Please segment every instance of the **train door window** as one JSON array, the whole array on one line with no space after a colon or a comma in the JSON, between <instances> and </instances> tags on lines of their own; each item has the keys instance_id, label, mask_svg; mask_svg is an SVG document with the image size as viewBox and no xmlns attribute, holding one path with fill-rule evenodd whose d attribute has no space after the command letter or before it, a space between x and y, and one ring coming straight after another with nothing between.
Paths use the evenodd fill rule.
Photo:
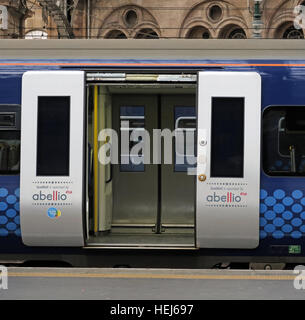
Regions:
<instances>
[{"instance_id":1,"label":"train door window","mask_svg":"<svg viewBox=\"0 0 305 320\"><path fill-rule=\"evenodd\" d=\"M188 107L178 106L174 108L175 126L175 172L186 172L188 168L191 168L195 166L196 160L195 161L196 149L196 112L195 107Z\"/></svg>"},{"instance_id":2,"label":"train door window","mask_svg":"<svg viewBox=\"0 0 305 320\"><path fill-rule=\"evenodd\" d=\"M70 139L70 96L63 97L38 97L38 116L37 139L37 176L69 176L69 158L70 154L69 151L70 147L69 143Z\"/></svg>"},{"instance_id":3,"label":"train door window","mask_svg":"<svg viewBox=\"0 0 305 320\"><path fill-rule=\"evenodd\" d=\"M270 107L265 110L263 116L263 166L265 173L272 176L305 176L305 106L276 106L274 107Z\"/></svg>"},{"instance_id":4,"label":"train door window","mask_svg":"<svg viewBox=\"0 0 305 320\"><path fill-rule=\"evenodd\" d=\"M18 174L20 170L20 106L0 105L0 174Z\"/></svg>"},{"instance_id":5,"label":"train door window","mask_svg":"<svg viewBox=\"0 0 305 320\"><path fill-rule=\"evenodd\" d=\"M244 98L240 97L233 98L229 97L213 97L212 99L211 132L212 139L211 144L211 177L227 177L242 178L244 175L244 113L245 115L244 106Z\"/></svg>"},{"instance_id":6,"label":"train door window","mask_svg":"<svg viewBox=\"0 0 305 320\"><path fill-rule=\"evenodd\" d=\"M134 147L141 142L144 135L145 127L145 110L144 106L121 106L120 109L121 137L123 137L124 141L121 145L121 161L120 170L123 172L144 172L145 168L144 163L144 158L143 151L141 148L138 154L133 154L133 147ZM129 143L129 148L125 145L128 139Z\"/></svg>"}]
</instances>

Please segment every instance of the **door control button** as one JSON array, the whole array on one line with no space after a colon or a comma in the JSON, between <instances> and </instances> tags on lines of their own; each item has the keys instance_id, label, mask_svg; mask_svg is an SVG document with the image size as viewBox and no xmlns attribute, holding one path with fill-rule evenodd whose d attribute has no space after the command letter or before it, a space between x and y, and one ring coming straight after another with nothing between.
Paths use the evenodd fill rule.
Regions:
<instances>
[{"instance_id":1,"label":"door control button","mask_svg":"<svg viewBox=\"0 0 305 320\"><path fill-rule=\"evenodd\" d=\"M198 176L198 178L200 182L204 182L206 179L207 178L205 174L202 174Z\"/></svg>"},{"instance_id":2,"label":"door control button","mask_svg":"<svg viewBox=\"0 0 305 320\"><path fill-rule=\"evenodd\" d=\"M205 146L207 143L207 141L203 140L201 140L200 143L201 146Z\"/></svg>"}]
</instances>

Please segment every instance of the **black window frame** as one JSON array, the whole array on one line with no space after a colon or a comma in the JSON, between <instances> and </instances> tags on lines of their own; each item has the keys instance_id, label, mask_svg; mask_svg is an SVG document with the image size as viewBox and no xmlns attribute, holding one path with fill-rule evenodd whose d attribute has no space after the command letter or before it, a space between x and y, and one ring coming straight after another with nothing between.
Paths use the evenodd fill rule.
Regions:
<instances>
[{"instance_id":1,"label":"black window frame","mask_svg":"<svg viewBox=\"0 0 305 320\"><path fill-rule=\"evenodd\" d=\"M21 105L17 104L0 104L0 114L13 114L15 117L15 125L13 126L0 126L0 136L0 141L5 140L9 141L10 140L15 141L13 140L18 140L19 142L19 166L18 170L2 170L0 167L0 176L18 176L20 173L20 155L21 133ZM5 135L4 139L1 136L2 136ZM11 135L13 137L7 137Z\"/></svg>"},{"instance_id":2,"label":"black window frame","mask_svg":"<svg viewBox=\"0 0 305 320\"><path fill-rule=\"evenodd\" d=\"M37 96L37 128L36 157L36 177L52 177L59 176L66 177L70 175L70 141L71 135L70 131L71 127L71 96ZM43 101L48 99L53 100L67 100L66 110L67 114L67 118L69 119L66 131L65 130L66 135L65 139L66 139L61 147L62 151L58 146L58 150L52 149L54 150L46 150L45 148L50 146L50 144L43 140L41 134L44 130L43 126L41 126L41 118L39 117L45 116L39 111L42 111L42 105ZM51 158L47 157L45 153L46 151L50 152L62 153L62 164L61 168L55 165L55 160L50 166ZM60 102L64 105L64 101Z\"/></svg>"},{"instance_id":3,"label":"black window frame","mask_svg":"<svg viewBox=\"0 0 305 320\"><path fill-rule=\"evenodd\" d=\"M279 104L275 105L269 105L263 108L262 113L261 124L262 122L261 129L261 164L262 172L267 176L271 178L305 178L305 170L303 175L297 173L289 172L285 173L284 171L282 172L270 173L270 171L267 171L265 165L265 149L264 128L264 119L266 112L267 112L271 109L278 108L284 108L291 107L289 108L298 107L304 107L304 111L305 109L305 104L303 105L298 105L292 104L282 105Z\"/></svg>"},{"instance_id":4,"label":"black window frame","mask_svg":"<svg viewBox=\"0 0 305 320\"><path fill-rule=\"evenodd\" d=\"M245 171L245 128L246 122L245 118L246 108L246 96L224 96L218 97L220 96L213 97L212 95L211 100L211 140L210 163L210 177L215 178L232 178L243 179L245 174L244 169ZM216 172L215 163L215 156L213 156L214 151L216 142L215 140L218 135L218 133L213 132L214 128L214 117L215 119L214 113L215 107L213 104L213 99L222 99L233 100L233 99L242 101L242 126L241 124L242 131L242 135L240 135L241 139L240 146L241 144L241 158L240 156L241 163L239 166L240 168L238 173L230 173L228 170L226 174ZM222 153L220 157L221 166L224 166L225 160ZM234 105L233 108L237 108ZM229 131L232 132L232 130ZM214 170L213 168L214 165Z\"/></svg>"}]
</instances>

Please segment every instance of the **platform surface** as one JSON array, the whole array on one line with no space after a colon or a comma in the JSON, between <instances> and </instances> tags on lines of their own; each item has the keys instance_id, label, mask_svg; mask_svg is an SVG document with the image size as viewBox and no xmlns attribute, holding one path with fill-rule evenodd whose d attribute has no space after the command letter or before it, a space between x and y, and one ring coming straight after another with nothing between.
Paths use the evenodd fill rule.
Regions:
<instances>
[{"instance_id":1,"label":"platform surface","mask_svg":"<svg viewBox=\"0 0 305 320\"><path fill-rule=\"evenodd\" d=\"M126 269L68 268L8 268L8 290L0 289L0 300L5 299L97 299L110 300L114 299L135 300L173 300L180 299L184 300L227 299L305 299L305 289L296 289L294 285L297 274L293 270L281 271L226 270L170 269Z\"/></svg>"}]
</instances>

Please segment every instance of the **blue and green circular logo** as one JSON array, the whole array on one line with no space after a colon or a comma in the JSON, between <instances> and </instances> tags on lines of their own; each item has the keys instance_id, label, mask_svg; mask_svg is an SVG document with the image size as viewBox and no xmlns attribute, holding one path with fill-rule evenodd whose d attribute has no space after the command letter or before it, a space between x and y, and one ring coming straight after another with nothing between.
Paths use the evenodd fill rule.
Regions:
<instances>
[{"instance_id":1,"label":"blue and green circular logo","mask_svg":"<svg viewBox=\"0 0 305 320\"><path fill-rule=\"evenodd\" d=\"M60 217L61 216L61 212L60 210L53 207L52 207L48 209L47 213L49 217L53 219L56 218Z\"/></svg>"}]
</instances>

